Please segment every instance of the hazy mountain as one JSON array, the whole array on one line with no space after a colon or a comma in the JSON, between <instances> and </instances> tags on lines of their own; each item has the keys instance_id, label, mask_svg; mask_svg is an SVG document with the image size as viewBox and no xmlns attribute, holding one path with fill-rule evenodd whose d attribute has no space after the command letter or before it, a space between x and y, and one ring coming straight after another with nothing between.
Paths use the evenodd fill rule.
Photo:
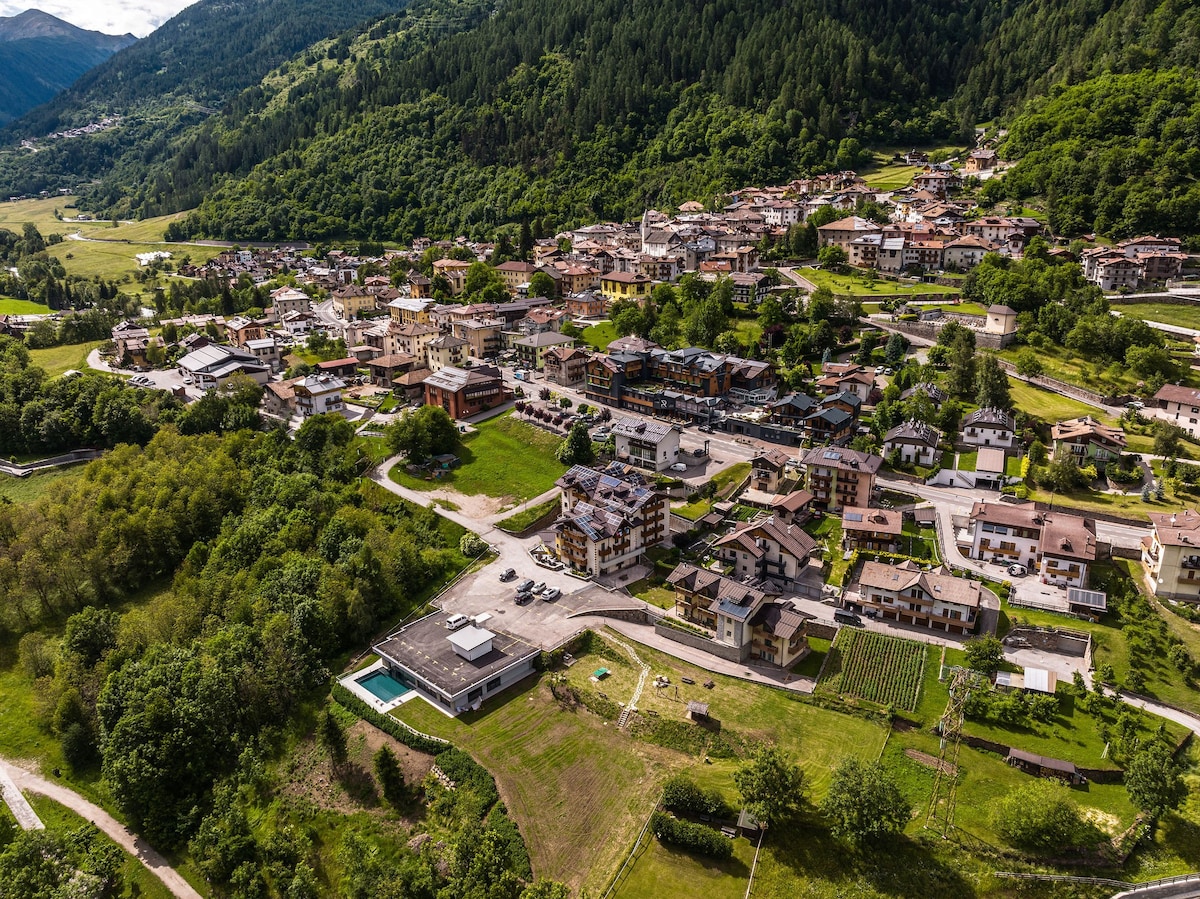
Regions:
<instances>
[{"instance_id":1,"label":"hazy mountain","mask_svg":"<svg viewBox=\"0 0 1200 899\"><path fill-rule=\"evenodd\" d=\"M131 34L117 36L81 29L42 11L31 9L12 17L0 17L0 83L0 123L4 123L49 100L75 82L82 74L138 40Z\"/></svg>"}]
</instances>

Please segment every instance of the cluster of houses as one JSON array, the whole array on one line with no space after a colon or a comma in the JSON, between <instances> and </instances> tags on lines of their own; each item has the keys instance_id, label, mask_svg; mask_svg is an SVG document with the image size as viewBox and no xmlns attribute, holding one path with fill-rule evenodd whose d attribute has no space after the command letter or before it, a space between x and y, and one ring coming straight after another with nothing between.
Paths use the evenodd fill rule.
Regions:
<instances>
[{"instance_id":1,"label":"cluster of houses","mask_svg":"<svg viewBox=\"0 0 1200 899\"><path fill-rule=\"evenodd\" d=\"M1179 238L1143 236L1122 241L1111 248L1102 246L1084 250L1080 258L1085 278L1105 291L1132 290L1150 283L1161 283L1179 277L1187 258Z\"/></svg>"}]
</instances>

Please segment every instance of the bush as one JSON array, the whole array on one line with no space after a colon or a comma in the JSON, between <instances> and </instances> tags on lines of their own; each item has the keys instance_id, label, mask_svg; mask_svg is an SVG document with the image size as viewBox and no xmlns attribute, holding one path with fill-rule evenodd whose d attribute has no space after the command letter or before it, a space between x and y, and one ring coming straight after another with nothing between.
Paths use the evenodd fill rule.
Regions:
<instances>
[{"instance_id":1,"label":"bush","mask_svg":"<svg viewBox=\"0 0 1200 899\"><path fill-rule=\"evenodd\" d=\"M334 683L331 693L333 700L346 709L411 748L432 755L442 753L450 744L444 741L436 740L426 737L411 730L390 716L383 715L373 710L340 683Z\"/></svg>"},{"instance_id":2,"label":"bush","mask_svg":"<svg viewBox=\"0 0 1200 899\"><path fill-rule=\"evenodd\" d=\"M655 811L651 819L651 829L657 839L663 842L678 846L686 850L718 859L725 860L732 857L732 841L710 827L677 819L665 813Z\"/></svg>"},{"instance_id":3,"label":"bush","mask_svg":"<svg viewBox=\"0 0 1200 899\"><path fill-rule=\"evenodd\" d=\"M1039 780L1007 793L996 805L993 814L993 824L997 832L1011 845L1018 848L1046 851L1059 851L1079 846L1086 842L1088 829L1083 821L1078 806L1071 800L1068 788L1043 780Z\"/></svg>"}]
</instances>

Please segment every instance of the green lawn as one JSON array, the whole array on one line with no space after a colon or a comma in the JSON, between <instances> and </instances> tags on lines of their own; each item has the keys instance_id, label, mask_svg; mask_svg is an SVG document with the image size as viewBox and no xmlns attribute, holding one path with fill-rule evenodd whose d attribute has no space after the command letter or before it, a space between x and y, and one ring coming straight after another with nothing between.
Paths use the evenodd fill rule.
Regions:
<instances>
[{"instance_id":1,"label":"green lawn","mask_svg":"<svg viewBox=\"0 0 1200 899\"><path fill-rule=\"evenodd\" d=\"M48 306L31 301L8 297L0 296L0 314L19 315L47 314L51 311Z\"/></svg>"},{"instance_id":2,"label":"green lawn","mask_svg":"<svg viewBox=\"0 0 1200 899\"><path fill-rule=\"evenodd\" d=\"M955 304L954 306L916 304L912 304L911 308L915 308L921 311L925 311L935 309L940 309L962 315L969 315L981 317L986 317L987 311L985 307L973 302L968 301Z\"/></svg>"},{"instance_id":3,"label":"green lawn","mask_svg":"<svg viewBox=\"0 0 1200 899\"><path fill-rule=\"evenodd\" d=\"M686 852L676 847L662 844L648 832L639 847L635 862L621 878L613 895L617 899L660 899L665 896L702 896L706 899L743 899L755 853L755 845L745 838L739 837L733 841L733 857L725 862Z\"/></svg>"},{"instance_id":4,"label":"green lawn","mask_svg":"<svg viewBox=\"0 0 1200 899\"><path fill-rule=\"evenodd\" d=\"M512 413L505 413L478 425L473 433L465 435L457 454L463 462L460 466L438 480L425 480L408 475L399 464L391 469L390 476L395 482L414 489L427 490L448 486L466 495L482 494L494 497L511 497L517 501L537 496L551 488L566 469L552 454L562 440L545 430L514 418Z\"/></svg>"},{"instance_id":5,"label":"green lawn","mask_svg":"<svg viewBox=\"0 0 1200 899\"><path fill-rule=\"evenodd\" d=\"M1100 360L1082 355L1073 350L1057 346L1049 345L1037 349L1036 353L1043 366L1045 375L1101 393L1136 393L1140 378L1120 362L1107 364ZM1019 354L1026 348L1013 346L999 352L1007 361L1015 363ZM1188 367L1183 373L1185 386L1200 386L1200 380Z\"/></svg>"},{"instance_id":6,"label":"green lawn","mask_svg":"<svg viewBox=\"0 0 1200 899\"><path fill-rule=\"evenodd\" d=\"M514 533L519 533L550 514L561 506L561 499L556 496L548 500L517 512L496 524L500 529Z\"/></svg>"},{"instance_id":7,"label":"green lawn","mask_svg":"<svg viewBox=\"0 0 1200 899\"><path fill-rule=\"evenodd\" d=\"M583 330L581 339L589 345L601 352L605 351L610 343L619 336L614 325L611 321L605 321L598 324L592 325Z\"/></svg>"},{"instance_id":8,"label":"green lawn","mask_svg":"<svg viewBox=\"0 0 1200 899\"><path fill-rule=\"evenodd\" d=\"M921 167L898 163L889 163L862 175L869 186L878 190L895 190L907 186L912 180L916 173L921 172Z\"/></svg>"},{"instance_id":9,"label":"green lawn","mask_svg":"<svg viewBox=\"0 0 1200 899\"><path fill-rule=\"evenodd\" d=\"M1097 407L1035 386L1023 381L1010 377L1009 384L1013 406L1029 415L1050 423L1089 415L1107 424L1115 424L1114 420Z\"/></svg>"},{"instance_id":10,"label":"green lawn","mask_svg":"<svg viewBox=\"0 0 1200 899\"><path fill-rule=\"evenodd\" d=\"M1192 304L1177 305L1162 303L1138 303L1134 304L1114 304L1112 308L1125 316L1194 329L1200 329L1200 305Z\"/></svg>"},{"instance_id":11,"label":"green lawn","mask_svg":"<svg viewBox=\"0 0 1200 899\"><path fill-rule=\"evenodd\" d=\"M397 709L396 716L425 732L450 739L469 752L495 776L503 799L527 842L535 876L561 880L597 896L617 870L657 800L659 785L685 758L629 737L611 725L582 709L566 711L555 702L542 678L527 680L487 703L483 711L450 718L418 698ZM571 671L600 667L595 658L583 657Z\"/></svg>"},{"instance_id":12,"label":"green lawn","mask_svg":"<svg viewBox=\"0 0 1200 899\"><path fill-rule=\"evenodd\" d=\"M830 569L827 578L828 583L840 586L848 573L849 561L843 559L841 518L837 514L826 513L823 517L809 521L804 527L806 532L825 548L826 552L825 556L830 565Z\"/></svg>"},{"instance_id":13,"label":"green lawn","mask_svg":"<svg viewBox=\"0 0 1200 899\"><path fill-rule=\"evenodd\" d=\"M808 641L810 648L810 653L802 660L790 669L795 674L815 678L819 674L832 642L831 640L814 637L809 637Z\"/></svg>"},{"instance_id":14,"label":"green lawn","mask_svg":"<svg viewBox=\"0 0 1200 899\"><path fill-rule=\"evenodd\" d=\"M1087 512L1101 512L1113 514L1140 521L1148 521L1148 512L1172 512L1194 505L1192 501L1171 497L1169 492L1164 500L1142 500L1140 489L1128 494L1112 494L1089 490L1080 490L1069 493L1058 492L1053 494L1044 488L1035 488L1028 491L1028 499L1048 503L1053 501L1054 506Z\"/></svg>"},{"instance_id":15,"label":"green lawn","mask_svg":"<svg viewBox=\"0 0 1200 899\"><path fill-rule=\"evenodd\" d=\"M99 233L105 240L68 240L48 248L48 252L62 262L68 273L85 277L97 276L109 280L131 279L138 270L136 255L164 250L173 254L173 261L184 255L189 255L193 263L205 262L222 252L224 248L218 247L168 244L155 241L141 242L125 239L106 239L117 232L112 230L104 230Z\"/></svg>"},{"instance_id":16,"label":"green lawn","mask_svg":"<svg viewBox=\"0 0 1200 899\"><path fill-rule=\"evenodd\" d=\"M0 474L0 496L16 503L31 502L39 497L54 484L60 482L67 483L78 476L79 466L72 466L29 475L23 478L11 477L5 474Z\"/></svg>"},{"instance_id":17,"label":"green lawn","mask_svg":"<svg viewBox=\"0 0 1200 899\"><path fill-rule=\"evenodd\" d=\"M798 274L818 287L827 286L833 293L863 297L876 296L880 297L917 295L944 294L948 300L959 293L957 289L934 284L911 284L879 279L869 283L861 274L843 274L817 269L806 268L797 270Z\"/></svg>"},{"instance_id":18,"label":"green lawn","mask_svg":"<svg viewBox=\"0 0 1200 899\"><path fill-rule=\"evenodd\" d=\"M968 472L973 472L977 470L978 453L976 450L971 452L963 452L958 455L957 470Z\"/></svg>"},{"instance_id":19,"label":"green lawn","mask_svg":"<svg viewBox=\"0 0 1200 899\"><path fill-rule=\"evenodd\" d=\"M64 215L75 216L79 210L65 208L78 199L72 195L42 198L0 203L0 227L13 231L19 235L25 223L34 223L45 238L54 233L66 234L74 231L78 226L74 223L63 223L54 216L55 209Z\"/></svg>"},{"instance_id":20,"label":"green lawn","mask_svg":"<svg viewBox=\"0 0 1200 899\"><path fill-rule=\"evenodd\" d=\"M654 586L649 578L644 578L629 585L627 589L634 596L660 608L672 610L675 606L675 594L673 589L663 586Z\"/></svg>"},{"instance_id":21,"label":"green lawn","mask_svg":"<svg viewBox=\"0 0 1200 899\"><path fill-rule=\"evenodd\" d=\"M716 490L713 501L699 496L692 501L672 508L672 512L693 522L711 511L712 503L728 498L736 487L750 474L751 462L740 462L726 468L709 480L715 486Z\"/></svg>"},{"instance_id":22,"label":"green lawn","mask_svg":"<svg viewBox=\"0 0 1200 899\"><path fill-rule=\"evenodd\" d=\"M30 350L31 363L42 368L52 377L71 369L83 371L87 370L87 355L94 349L102 345L106 341L97 341L81 344L70 344L47 348Z\"/></svg>"}]
</instances>

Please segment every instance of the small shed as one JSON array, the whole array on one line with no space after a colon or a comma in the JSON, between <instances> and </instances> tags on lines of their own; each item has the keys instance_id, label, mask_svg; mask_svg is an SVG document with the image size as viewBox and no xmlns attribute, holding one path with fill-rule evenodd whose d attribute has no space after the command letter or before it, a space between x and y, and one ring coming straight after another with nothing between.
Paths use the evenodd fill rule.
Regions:
<instances>
[{"instance_id":1,"label":"small shed","mask_svg":"<svg viewBox=\"0 0 1200 899\"><path fill-rule=\"evenodd\" d=\"M1086 780L1078 771L1075 765L1067 761L1046 757L1016 749L1011 747L1006 760L1009 765L1019 768L1027 773L1040 777L1064 780L1072 784L1082 784Z\"/></svg>"},{"instance_id":2,"label":"small shed","mask_svg":"<svg viewBox=\"0 0 1200 899\"><path fill-rule=\"evenodd\" d=\"M492 649L492 641L495 635L488 630L474 626L467 626L456 631L447 638L458 655L469 661L474 661L488 654Z\"/></svg>"},{"instance_id":3,"label":"small shed","mask_svg":"<svg viewBox=\"0 0 1200 899\"><path fill-rule=\"evenodd\" d=\"M933 527L936 519L936 509L933 507L920 507L913 510L913 517L916 524L923 527Z\"/></svg>"},{"instance_id":4,"label":"small shed","mask_svg":"<svg viewBox=\"0 0 1200 899\"><path fill-rule=\"evenodd\" d=\"M709 713L709 705L703 702L692 700L687 703L687 715L694 721L703 721L708 719Z\"/></svg>"},{"instance_id":5,"label":"small shed","mask_svg":"<svg viewBox=\"0 0 1200 899\"><path fill-rule=\"evenodd\" d=\"M457 467L462 462L457 455L450 453L436 455L432 457L431 464L435 467L447 470Z\"/></svg>"},{"instance_id":6,"label":"small shed","mask_svg":"<svg viewBox=\"0 0 1200 899\"><path fill-rule=\"evenodd\" d=\"M755 816L744 806L738 815L737 826L738 832L742 835L750 839L756 839L763 827Z\"/></svg>"}]
</instances>

